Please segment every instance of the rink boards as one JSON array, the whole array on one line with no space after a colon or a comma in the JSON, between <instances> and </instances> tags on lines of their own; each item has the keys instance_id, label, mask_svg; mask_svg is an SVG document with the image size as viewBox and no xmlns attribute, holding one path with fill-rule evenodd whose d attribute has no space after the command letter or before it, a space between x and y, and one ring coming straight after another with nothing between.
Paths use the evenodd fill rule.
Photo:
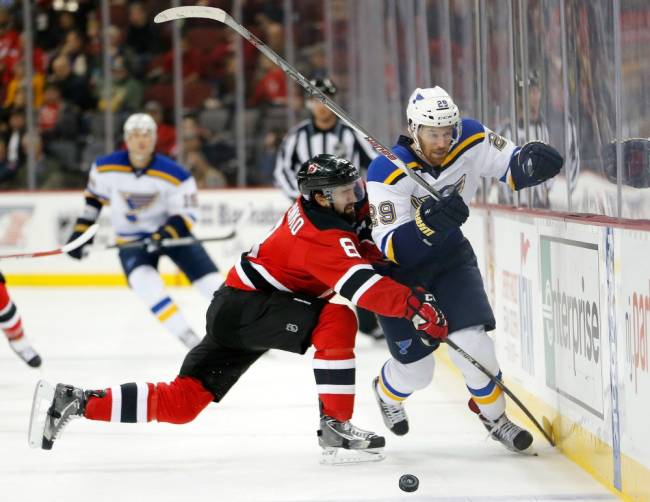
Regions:
<instances>
[{"instance_id":1,"label":"rink boards","mask_svg":"<svg viewBox=\"0 0 650 502\"><path fill-rule=\"evenodd\" d=\"M650 411L650 376L648 372L648 322L650 315L650 264L647 257L650 233L640 224L623 228L610 221L583 220L569 215L557 217L547 213L500 209L493 206L474 207L471 224L463 229L475 247L497 320L497 330L494 334L500 363L507 382L537 416L550 421L556 441L563 452L611 489L629 500L650 500L650 435L647 418Z\"/></svg>"},{"instance_id":2,"label":"rink boards","mask_svg":"<svg viewBox=\"0 0 650 502\"><path fill-rule=\"evenodd\" d=\"M608 221L482 206L473 208L472 216L463 229L473 243L495 312L498 330L494 332L499 358L507 382L538 417L546 417L563 452L614 491L632 500L650 500L650 435L647 422L650 410L650 377L648 373L648 319L650 311L650 264L647 257L650 232L641 225L624 228ZM290 203L275 189L202 191L199 199L201 210L195 233L200 237L224 235L234 228L238 234L231 240L207 245L209 251L224 273L241 253L265 236ZM0 202L0 254L53 248L63 243L84 203L80 192L30 194L4 194ZM125 285L115 251L97 251L81 262L65 257L3 261L0 268L12 285ZM167 284L185 284L184 278L166 258L160 265ZM112 243L108 210L103 211L97 245Z\"/></svg>"}]
</instances>

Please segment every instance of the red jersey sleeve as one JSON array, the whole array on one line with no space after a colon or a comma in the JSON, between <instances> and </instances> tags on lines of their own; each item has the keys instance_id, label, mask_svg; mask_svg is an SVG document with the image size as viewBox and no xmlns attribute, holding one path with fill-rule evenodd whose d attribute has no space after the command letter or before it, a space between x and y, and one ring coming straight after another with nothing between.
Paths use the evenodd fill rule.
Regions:
<instances>
[{"instance_id":1,"label":"red jersey sleeve","mask_svg":"<svg viewBox=\"0 0 650 502\"><path fill-rule=\"evenodd\" d=\"M401 317L405 315L407 307L406 301L411 292L409 288L389 278L378 274L367 260L362 257L359 242L356 235L339 230L330 230L319 233L319 242L311 242L309 249L309 259L306 264L308 271L339 294L356 305L384 316L395 317Z\"/></svg>"}]
</instances>

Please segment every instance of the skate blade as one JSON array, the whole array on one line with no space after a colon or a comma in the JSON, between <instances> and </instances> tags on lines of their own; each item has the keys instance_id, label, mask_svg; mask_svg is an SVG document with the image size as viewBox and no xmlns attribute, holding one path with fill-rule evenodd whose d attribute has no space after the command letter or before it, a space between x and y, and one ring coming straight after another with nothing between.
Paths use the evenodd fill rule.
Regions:
<instances>
[{"instance_id":1,"label":"skate blade","mask_svg":"<svg viewBox=\"0 0 650 502\"><path fill-rule=\"evenodd\" d=\"M346 465L373 462L377 462L385 459L382 448L355 450L331 447L323 448L320 460L320 463L324 465Z\"/></svg>"},{"instance_id":2,"label":"skate blade","mask_svg":"<svg viewBox=\"0 0 650 502\"><path fill-rule=\"evenodd\" d=\"M55 388L45 380L42 379L37 382L34 394L30 418L28 434L28 441L30 448L42 449L44 432L47 418L47 412L54 398Z\"/></svg>"}]
</instances>

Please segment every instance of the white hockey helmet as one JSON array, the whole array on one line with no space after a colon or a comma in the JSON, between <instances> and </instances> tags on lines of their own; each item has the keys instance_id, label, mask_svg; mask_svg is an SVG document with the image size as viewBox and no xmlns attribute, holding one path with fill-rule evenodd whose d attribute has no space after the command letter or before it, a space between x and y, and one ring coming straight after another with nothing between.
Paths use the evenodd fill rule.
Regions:
<instances>
[{"instance_id":1,"label":"white hockey helmet","mask_svg":"<svg viewBox=\"0 0 650 502\"><path fill-rule=\"evenodd\" d=\"M422 155L421 149L419 144L418 131L421 126L430 127L446 127L450 126L454 127L453 138L450 148L457 142L461 134L461 121L459 108L454 102L450 95L440 86L430 88L416 88L410 96L406 111L408 123L408 129L415 143L417 154Z\"/></svg>"},{"instance_id":2,"label":"white hockey helmet","mask_svg":"<svg viewBox=\"0 0 650 502\"><path fill-rule=\"evenodd\" d=\"M155 121L149 114L143 113L134 113L128 117L123 126L123 135L125 140L133 131L137 130L141 132L149 132L152 134L155 145L157 133L157 126Z\"/></svg>"}]
</instances>

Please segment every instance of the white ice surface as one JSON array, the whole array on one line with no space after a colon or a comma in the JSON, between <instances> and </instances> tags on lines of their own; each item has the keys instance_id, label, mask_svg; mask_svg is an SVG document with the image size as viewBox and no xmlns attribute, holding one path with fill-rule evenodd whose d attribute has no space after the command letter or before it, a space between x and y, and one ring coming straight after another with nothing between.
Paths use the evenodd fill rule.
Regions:
<instances>
[{"instance_id":1,"label":"white ice surface","mask_svg":"<svg viewBox=\"0 0 650 502\"><path fill-rule=\"evenodd\" d=\"M27 445L28 418L34 384L40 378L94 389L134 381L170 381L177 373L185 353L183 346L164 331L138 299L126 289L13 288L12 292L22 314L28 335L45 360L41 370L30 369L0 342L0 502L253 501L571 501L615 500L614 496L566 458L545 446L539 435L535 438L539 457L515 455L486 437L482 427L466 407L466 388L443 364L438 364L433 386L412 396L407 404L412 430L406 437L391 436L383 427L369 384L387 356L387 348L360 335L357 344L357 404L353 422L363 428L387 433L386 461L372 464L334 467L318 465L319 451L316 440L318 413L310 357L276 352L263 357L246 373L221 404L211 404L194 422L181 426L166 424L115 424L78 419L70 423L52 451L32 450ZM203 332L206 302L191 289L178 289L171 292L197 331ZM406 493L397 488L399 476L405 473L415 474L421 482L418 492Z\"/></svg>"}]
</instances>

